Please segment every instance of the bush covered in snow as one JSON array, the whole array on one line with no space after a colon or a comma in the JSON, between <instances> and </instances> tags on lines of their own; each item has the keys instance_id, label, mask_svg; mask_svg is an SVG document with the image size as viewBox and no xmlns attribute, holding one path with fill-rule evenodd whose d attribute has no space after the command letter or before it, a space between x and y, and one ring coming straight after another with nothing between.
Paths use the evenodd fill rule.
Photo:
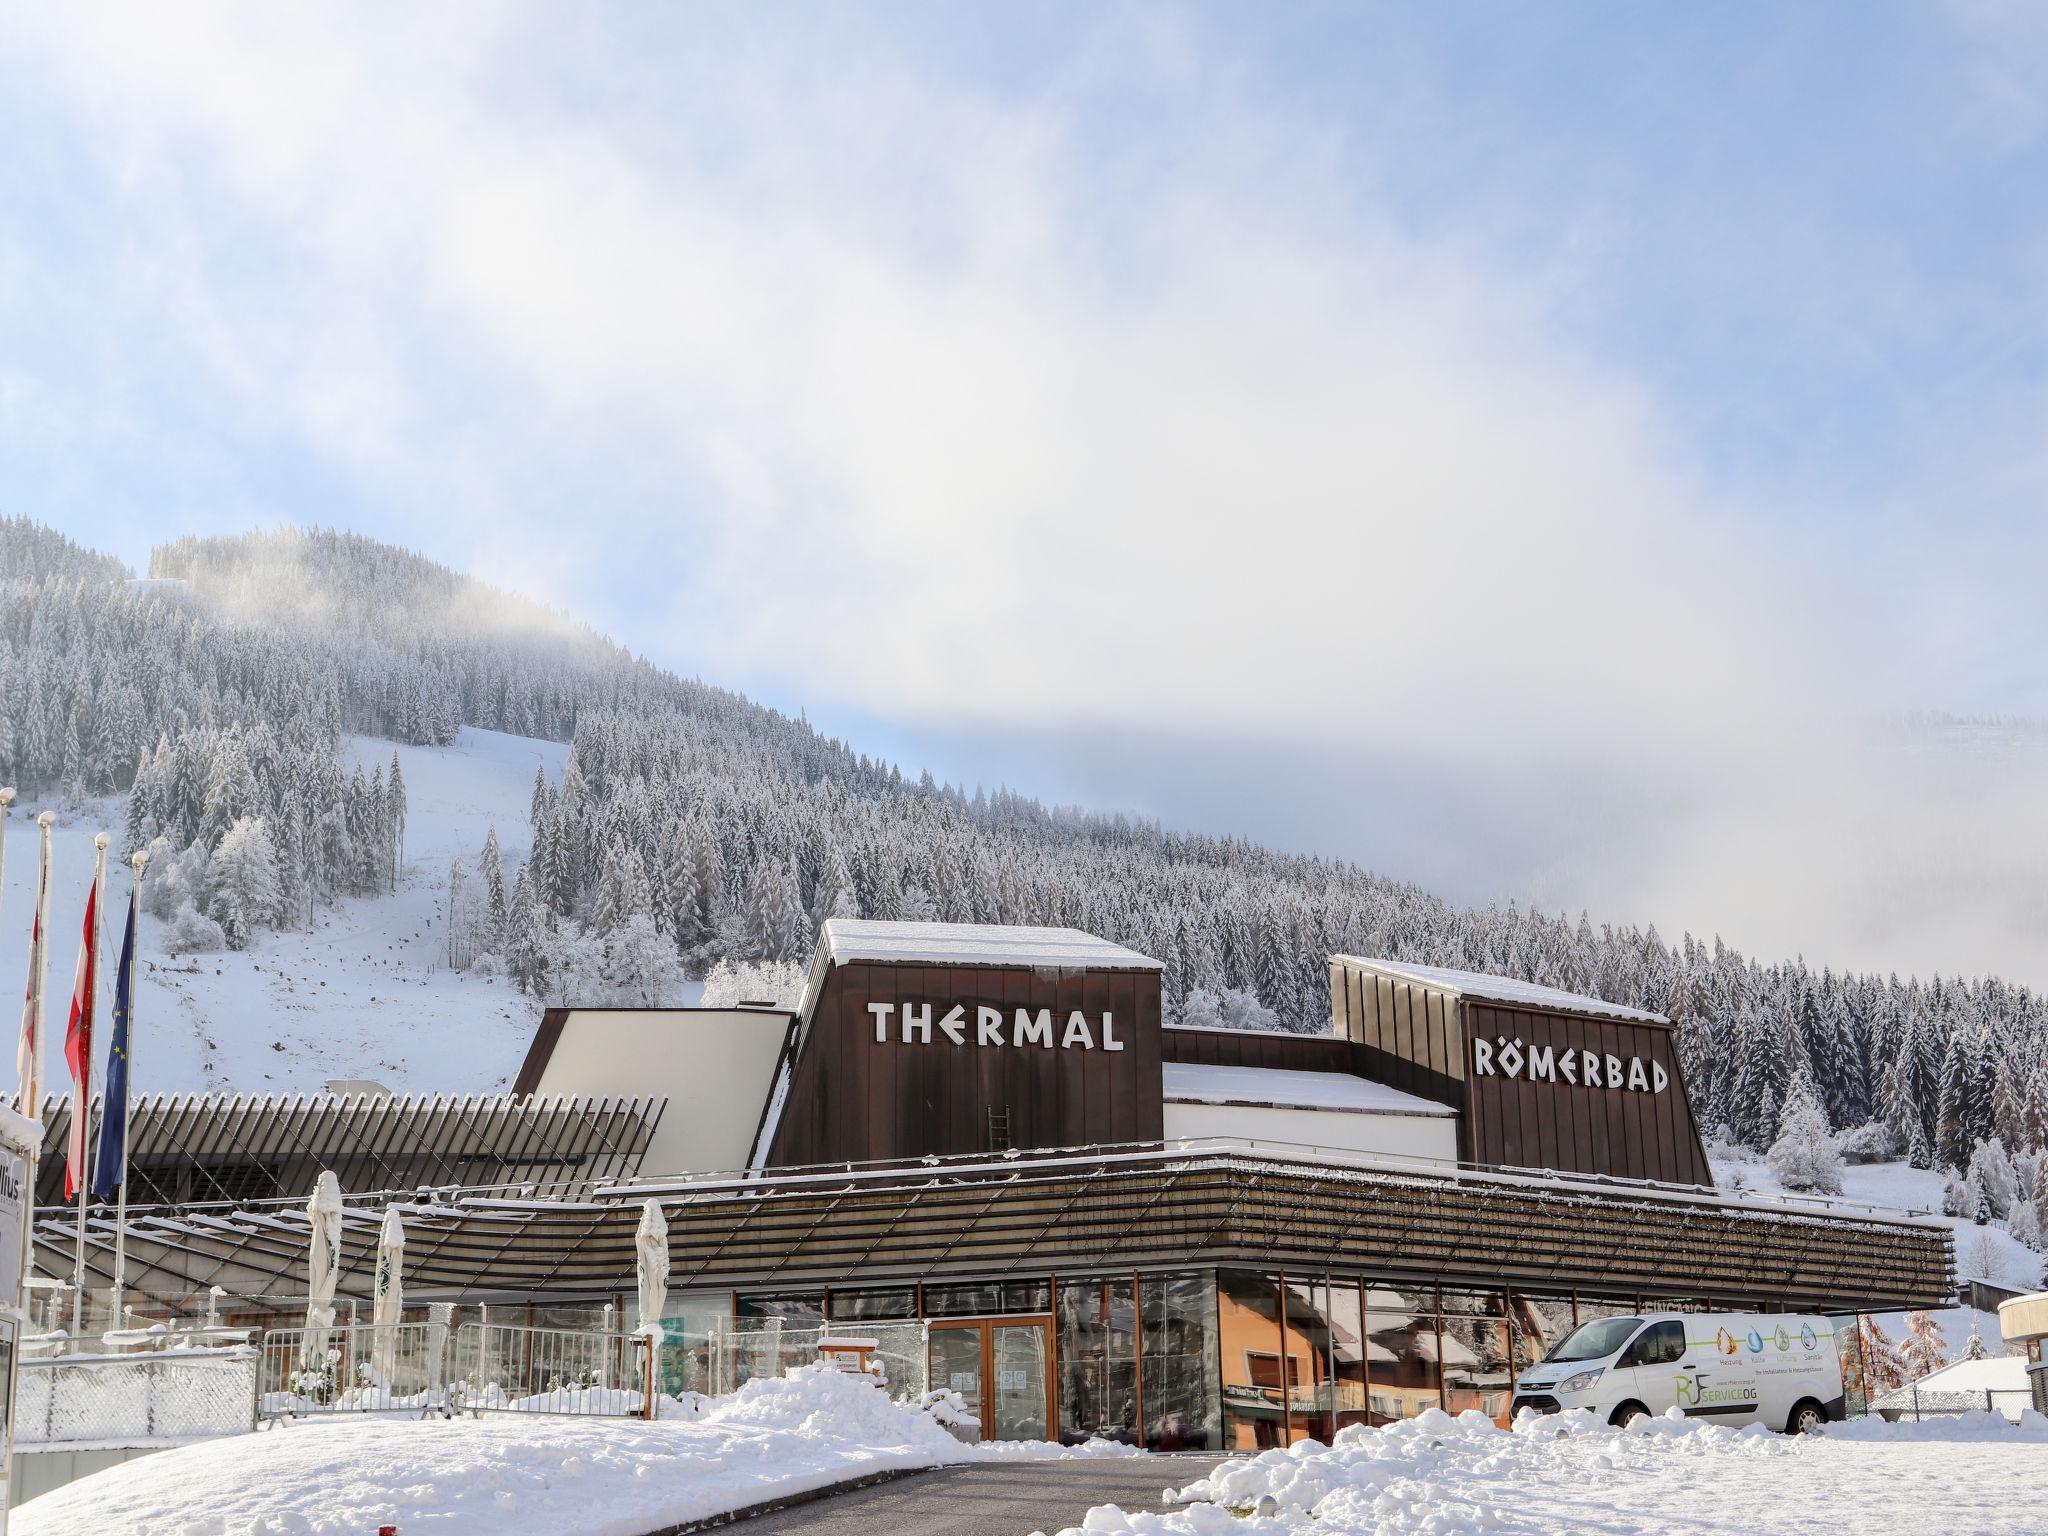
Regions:
<instances>
[{"instance_id":1,"label":"bush covered in snow","mask_svg":"<svg viewBox=\"0 0 2048 1536\"><path fill-rule=\"evenodd\" d=\"M164 933L165 946L174 955L217 953L229 947L221 924L202 914L189 902L176 912Z\"/></svg>"}]
</instances>

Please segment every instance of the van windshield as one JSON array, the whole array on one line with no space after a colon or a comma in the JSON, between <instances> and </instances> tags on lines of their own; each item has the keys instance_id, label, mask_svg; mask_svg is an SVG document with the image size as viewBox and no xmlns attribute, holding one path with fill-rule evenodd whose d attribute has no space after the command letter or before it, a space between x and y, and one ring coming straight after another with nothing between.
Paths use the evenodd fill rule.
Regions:
<instances>
[{"instance_id":1,"label":"van windshield","mask_svg":"<svg viewBox=\"0 0 2048 1536\"><path fill-rule=\"evenodd\" d=\"M1552 1362L1571 1362L1604 1358L1621 1350L1643 1324L1640 1317L1628 1316L1602 1319L1586 1323L1574 1330L1559 1342L1543 1359Z\"/></svg>"}]
</instances>

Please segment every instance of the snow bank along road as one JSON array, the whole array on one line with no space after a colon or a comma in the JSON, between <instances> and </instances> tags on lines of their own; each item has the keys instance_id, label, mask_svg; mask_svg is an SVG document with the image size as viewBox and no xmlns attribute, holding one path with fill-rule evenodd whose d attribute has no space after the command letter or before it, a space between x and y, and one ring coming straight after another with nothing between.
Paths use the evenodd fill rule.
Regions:
<instances>
[{"instance_id":1,"label":"snow bank along road","mask_svg":"<svg viewBox=\"0 0 2048 1536\"><path fill-rule=\"evenodd\" d=\"M10 1522L11 1536L364 1536L387 1524L413 1536L638 1536L880 1472L959 1462L1127 1454L1122 1447L961 1446L928 1414L897 1405L864 1380L811 1367L781 1380L754 1380L728 1398L669 1404L677 1413L654 1422L513 1415L450 1421L387 1418L311 1422L159 1453L80 1480L22 1505Z\"/></svg>"},{"instance_id":2,"label":"snow bank along road","mask_svg":"<svg viewBox=\"0 0 2048 1536\"><path fill-rule=\"evenodd\" d=\"M1870 1419L1831 1427L1822 1435L1790 1439L1757 1427L1739 1430L1673 1418L1641 1421L1628 1430L1613 1429L1584 1412L1525 1420L1506 1432L1475 1412L1453 1418L1433 1410L1388 1430L1342 1430L1331 1447L1309 1442L1226 1463L1181 1491L1181 1506L1163 1514L1099 1508L1061 1536L1100 1531L1150 1536L1633 1536L1680 1531L1692 1536L1753 1536L1847 1530L1862 1536L2036 1536L2048 1526L2041 1499L2048 1484L2048 1419L2029 1413L2018 1430L1989 1414L1897 1427Z\"/></svg>"}]
</instances>

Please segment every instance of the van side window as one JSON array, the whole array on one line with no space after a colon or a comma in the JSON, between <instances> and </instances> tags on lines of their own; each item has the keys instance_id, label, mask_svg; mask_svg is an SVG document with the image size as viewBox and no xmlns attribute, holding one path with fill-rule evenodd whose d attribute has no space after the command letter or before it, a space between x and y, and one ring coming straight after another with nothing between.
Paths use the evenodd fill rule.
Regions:
<instances>
[{"instance_id":1,"label":"van side window","mask_svg":"<svg viewBox=\"0 0 2048 1536\"><path fill-rule=\"evenodd\" d=\"M1676 1363L1683 1358L1686 1347L1683 1323L1675 1320L1654 1323L1634 1340L1618 1364L1619 1368Z\"/></svg>"}]
</instances>

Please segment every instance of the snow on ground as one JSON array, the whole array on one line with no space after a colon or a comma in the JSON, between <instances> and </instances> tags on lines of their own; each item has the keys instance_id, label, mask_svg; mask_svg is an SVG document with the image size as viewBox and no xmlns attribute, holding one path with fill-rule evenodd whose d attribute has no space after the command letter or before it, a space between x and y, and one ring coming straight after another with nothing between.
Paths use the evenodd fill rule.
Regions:
<instances>
[{"instance_id":1,"label":"snow on ground","mask_svg":"<svg viewBox=\"0 0 2048 1536\"><path fill-rule=\"evenodd\" d=\"M312 930L262 934L247 952L171 959L163 951L159 922L144 917L134 1083L137 1092L234 1089L249 1092L318 1092L330 1078L374 1079L397 1091L484 1092L507 1087L530 1041L538 1010L509 983L448 970L443 917L449 861L458 852L473 867L488 828L496 826L508 879L529 850L527 815L536 766L557 778L568 756L566 745L465 728L449 748L421 748L355 737L342 750L367 771L399 755L410 807L399 890L381 898L346 899L319 914ZM54 828L49 1022L54 1092L67 1087L59 1052L97 830L121 837L125 798L98 800ZM5 894L0 899L0 997L22 993L36 865L35 805L17 805L7 820ZM115 943L126 899L128 872L109 859L109 941Z\"/></svg>"},{"instance_id":2,"label":"snow on ground","mask_svg":"<svg viewBox=\"0 0 2048 1536\"><path fill-rule=\"evenodd\" d=\"M1940 1209L1944 1178L1940 1173L1896 1162L1846 1166L1842 1199L1890 1209L1918 1212L1946 1223L1955 1233L1958 1275L1961 1280L1981 1279L2019 1291L2041 1288L2045 1258L2012 1238L2001 1223L1980 1227L1968 1219L1941 1216ZM2005 1352L1996 1313L1958 1306L1932 1314L1948 1346L1951 1360L1961 1358L1974 1326L1992 1354ZM1720 1187L1728 1192L1784 1193L1766 1162L1761 1159L1719 1159L1713 1167ZM1905 1313L1876 1314L1880 1324L1895 1342L1904 1335Z\"/></svg>"},{"instance_id":3,"label":"snow on ground","mask_svg":"<svg viewBox=\"0 0 2048 1536\"><path fill-rule=\"evenodd\" d=\"M1700 1536L1752 1536L1853 1529L1861 1536L2015 1536L2041 1530L2040 1469L2048 1447L2048 1420L2034 1414L2017 1430L1990 1415L1900 1427L1865 1420L1794 1440L1757 1427L1740 1430L1672 1417L1615 1430L1585 1412L1525 1420L1507 1432L1474 1411L1457 1418L1432 1410L1387 1429L1346 1428L1329 1448L1312 1441L1225 1464L1179 1494L1186 1506L1161 1514L1091 1510L1081 1531L1257 1536L1637 1536L1680 1530Z\"/></svg>"},{"instance_id":4,"label":"snow on ground","mask_svg":"<svg viewBox=\"0 0 2048 1536\"><path fill-rule=\"evenodd\" d=\"M391 1418L314 1422L177 1449L125 1463L29 1501L10 1515L10 1536L362 1536L386 1525L444 1536L504 1536L515 1531L560 1536L634 1536L877 1472L982 1458L985 1449L960 1445L928 1414L896 1404L866 1380L813 1366L778 1380L756 1379L693 1417L649 1422L507 1415L449 1421ZM1044 1457L1103 1454L1105 1448L1040 1445L1001 1452Z\"/></svg>"}]
</instances>

